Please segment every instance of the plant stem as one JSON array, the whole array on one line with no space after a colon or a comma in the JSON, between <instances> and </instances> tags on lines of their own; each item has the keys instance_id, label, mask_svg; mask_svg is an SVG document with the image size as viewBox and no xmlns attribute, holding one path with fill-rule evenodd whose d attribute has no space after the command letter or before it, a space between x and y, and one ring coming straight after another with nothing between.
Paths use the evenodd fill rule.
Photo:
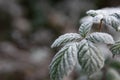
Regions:
<instances>
[{"instance_id":1,"label":"plant stem","mask_svg":"<svg viewBox=\"0 0 120 80\"><path fill-rule=\"evenodd\" d=\"M105 65L102 69L103 77L102 75L102 80L106 80L106 75L107 69Z\"/></svg>"},{"instance_id":2,"label":"plant stem","mask_svg":"<svg viewBox=\"0 0 120 80\"><path fill-rule=\"evenodd\" d=\"M114 53L112 57L113 57L114 59L115 55Z\"/></svg>"},{"instance_id":3,"label":"plant stem","mask_svg":"<svg viewBox=\"0 0 120 80\"><path fill-rule=\"evenodd\" d=\"M100 20L99 29L98 28L99 32L101 32L102 24L103 19Z\"/></svg>"}]
</instances>

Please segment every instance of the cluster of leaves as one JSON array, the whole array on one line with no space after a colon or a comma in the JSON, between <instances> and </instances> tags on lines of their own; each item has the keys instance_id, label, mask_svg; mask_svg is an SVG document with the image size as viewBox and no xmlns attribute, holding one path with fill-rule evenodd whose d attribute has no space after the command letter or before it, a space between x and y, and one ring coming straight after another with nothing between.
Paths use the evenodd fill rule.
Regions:
<instances>
[{"instance_id":1,"label":"cluster of leaves","mask_svg":"<svg viewBox=\"0 0 120 80\"><path fill-rule=\"evenodd\" d=\"M98 47L95 46L96 43L110 44L111 45L110 49L113 54L119 54L120 52L120 41L116 42L115 42L113 38L110 34L101 32L96 32L90 33L92 27L94 23L98 23L102 22L106 25L108 25L112 27L117 31L119 31L120 29L120 12L109 13L109 11L101 10L91 10L86 13L93 18L89 19L91 20L82 23L79 29L79 34L75 33L69 33L62 35L57 39L55 41L51 46L52 48L57 47L63 46L59 52L55 55L50 65L50 76L51 80L61 80L63 79L65 75L67 75L73 70L77 63L78 62L83 70L89 75L90 75L93 73L99 71L102 67L103 69L105 59Z\"/></svg>"}]
</instances>

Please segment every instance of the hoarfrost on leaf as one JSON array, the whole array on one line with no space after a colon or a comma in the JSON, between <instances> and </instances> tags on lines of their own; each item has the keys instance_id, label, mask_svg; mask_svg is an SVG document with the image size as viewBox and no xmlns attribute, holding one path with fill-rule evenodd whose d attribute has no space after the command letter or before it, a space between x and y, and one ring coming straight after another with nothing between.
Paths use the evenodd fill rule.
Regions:
<instances>
[{"instance_id":1,"label":"hoarfrost on leaf","mask_svg":"<svg viewBox=\"0 0 120 80\"><path fill-rule=\"evenodd\" d=\"M116 13L111 14L111 16L113 16L117 18L118 19L120 19L120 12Z\"/></svg>"},{"instance_id":2,"label":"hoarfrost on leaf","mask_svg":"<svg viewBox=\"0 0 120 80\"><path fill-rule=\"evenodd\" d=\"M117 13L119 14L120 12L120 8L101 8L103 9L95 10L90 10L86 12L87 14L93 17L96 17L94 16L99 15L108 16L112 14Z\"/></svg>"},{"instance_id":3,"label":"hoarfrost on leaf","mask_svg":"<svg viewBox=\"0 0 120 80\"><path fill-rule=\"evenodd\" d=\"M54 41L54 42L51 46L52 48L62 46L60 45L65 45L65 44L73 41L73 42L81 39L81 36L79 34L75 33L67 33L63 35L62 35Z\"/></svg>"},{"instance_id":4,"label":"hoarfrost on leaf","mask_svg":"<svg viewBox=\"0 0 120 80\"><path fill-rule=\"evenodd\" d=\"M83 17L79 22L81 23L88 22L92 21L91 22L93 21L93 17L89 16L87 16Z\"/></svg>"},{"instance_id":5,"label":"hoarfrost on leaf","mask_svg":"<svg viewBox=\"0 0 120 80\"><path fill-rule=\"evenodd\" d=\"M99 14L94 10L90 10L86 12L87 14L88 15L94 17Z\"/></svg>"},{"instance_id":6,"label":"hoarfrost on leaf","mask_svg":"<svg viewBox=\"0 0 120 80\"><path fill-rule=\"evenodd\" d=\"M93 20L94 23L101 23L99 22L103 19L103 15L98 15L94 17Z\"/></svg>"},{"instance_id":7,"label":"hoarfrost on leaf","mask_svg":"<svg viewBox=\"0 0 120 80\"><path fill-rule=\"evenodd\" d=\"M94 18L90 20L93 20L93 23L100 23L100 20L103 19L103 22L107 25L113 27L116 31L120 31L119 26L120 28L120 8L102 8L104 9L95 10L91 10L87 11L88 16L92 16Z\"/></svg>"},{"instance_id":8,"label":"hoarfrost on leaf","mask_svg":"<svg viewBox=\"0 0 120 80\"><path fill-rule=\"evenodd\" d=\"M99 49L95 47L92 43L84 39L84 40L81 41L78 45L78 50L79 48L78 53L78 57L77 55L79 63L84 71L90 75L91 74L95 72L100 70L104 65L104 58L102 54L100 53Z\"/></svg>"},{"instance_id":9,"label":"hoarfrost on leaf","mask_svg":"<svg viewBox=\"0 0 120 80\"><path fill-rule=\"evenodd\" d=\"M116 43L112 45L110 49L112 53L112 54L117 55L115 54L120 54L120 41L117 41Z\"/></svg>"},{"instance_id":10,"label":"hoarfrost on leaf","mask_svg":"<svg viewBox=\"0 0 120 80\"><path fill-rule=\"evenodd\" d=\"M112 36L111 35L107 33L95 32L86 37L86 39L94 43L101 43L110 44L114 44L115 43Z\"/></svg>"},{"instance_id":11,"label":"hoarfrost on leaf","mask_svg":"<svg viewBox=\"0 0 120 80\"><path fill-rule=\"evenodd\" d=\"M79 43L74 42L72 43L70 43L64 46L54 57L50 65L50 76L51 80L61 80L65 77L64 76L69 74L73 69L77 61L77 44Z\"/></svg>"},{"instance_id":12,"label":"hoarfrost on leaf","mask_svg":"<svg viewBox=\"0 0 120 80\"><path fill-rule=\"evenodd\" d=\"M82 37L86 37L87 35L90 31L93 24L91 21L86 22L82 23L79 29L79 32Z\"/></svg>"},{"instance_id":13,"label":"hoarfrost on leaf","mask_svg":"<svg viewBox=\"0 0 120 80\"><path fill-rule=\"evenodd\" d=\"M105 16L103 19L104 23L108 25L109 26L113 27L116 31L119 31L120 24L120 20L113 16Z\"/></svg>"}]
</instances>

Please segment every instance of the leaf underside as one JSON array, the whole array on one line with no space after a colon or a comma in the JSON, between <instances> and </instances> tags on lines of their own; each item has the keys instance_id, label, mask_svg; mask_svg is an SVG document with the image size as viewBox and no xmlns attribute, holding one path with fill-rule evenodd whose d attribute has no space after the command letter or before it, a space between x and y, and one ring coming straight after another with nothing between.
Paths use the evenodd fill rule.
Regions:
<instances>
[{"instance_id":1,"label":"leaf underside","mask_svg":"<svg viewBox=\"0 0 120 80\"><path fill-rule=\"evenodd\" d=\"M67 43L74 41L78 41L76 40L81 39L81 36L79 34L75 33L67 33L63 35L62 35L54 41L54 42L51 46L52 48L61 46L66 44Z\"/></svg>"},{"instance_id":2,"label":"leaf underside","mask_svg":"<svg viewBox=\"0 0 120 80\"><path fill-rule=\"evenodd\" d=\"M65 45L54 57L50 65L50 76L51 80L62 80L64 77L65 76L69 74L73 69L77 61L77 46L76 48L77 43L71 43L66 45Z\"/></svg>"},{"instance_id":3,"label":"leaf underside","mask_svg":"<svg viewBox=\"0 0 120 80\"><path fill-rule=\"evenodd\" d=\"M79 48L78 53L78 59L79 63L84 71L89 74L91 74L99 70L103 67L104 63L104 59L102 54L100 53L99 49L98 49L90 42L86 40L82 40L78 45Z\"/></svg>"}]
</instances>

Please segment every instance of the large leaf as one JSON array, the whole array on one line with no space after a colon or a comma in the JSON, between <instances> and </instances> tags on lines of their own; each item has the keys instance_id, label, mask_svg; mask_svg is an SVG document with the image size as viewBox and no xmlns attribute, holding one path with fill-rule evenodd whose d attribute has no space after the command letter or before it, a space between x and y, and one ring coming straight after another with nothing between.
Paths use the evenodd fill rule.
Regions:
<instances>
[{"instance_id":1,"label":"large leaf","mask_svg":"<svg viewBox=\"0 0 120 80\"><path fill-rule=\"evenodd\" d=\"M114 41L112 36L106 33L96 32L93 33L86 37L86 39L94 43L103 43L110 44L114 44Z\"/></svg>"},{"instance_id":2,"label":"large leaf","mask_svg":"<svg viewBox=\"0 0 120 80\"><path fill-rule=\"evenodd\" d=\"M69 74L73 69L77 61L77 46L76 48L77 43L73 42L75 43L70 43L64 46L54 57L50 65L50 76L51 80L62 80L64 76Z\"/></svg>"},{"instance_id":3,"label":"large leaf","mask_svg":"<svg viewBox=\"0 0 120 80\"><path fill-rule=\"evenodd\" d=\"M79 50L78 51L78 59L79 63L84 71L89 74L93 73L99 70L103 67L104 63L104 58L102 54L100 53L99 49L95 47L92 43L86 40L82 40L78 45Z\"/></svg>"},{"instance_id":4,"label":"large leaf","mask_svg":"<svg viewBox=\"0 0 120 80\"><path fill-rule=\"evenodd\" d=\"M78 40L79 39L81 39L81 36L79 34L75 33L67 33L63 35L62 35L54 41L54 42L51 47L54 48L52 47L57 47L63 45L65 45L67 43Z\"/></svg>"},{"instance_id":5,"label":"large leaf","mask_svg":"<svg viewBox=\"0 0 120 80\"><path fill-rule=\"evenodd\" d=\"M112 27L117 31L120 31L120 23L119 19L115 18L117 17L111 16L105 16L103 19L103 20L105 23L106 24Z\"/></svg>"},{"instance_id":6,"label":"large leaf","mask_svg":"<svg viewBox=\"0 0 120 80\"><path fill-rule=\"evenodd\" d=\"M114 54L120 54L120 41L116 42L115 45L114 43L110 49L112 53L112 54L116 55Z\"/></svg>"},{"instance_id":7,"label":"large leaf","mask_svg":"<svg viewBox=\"0 0 120 80\"><path fill-rule=\"evenodd\" d=\"M90 21L82 23L79 29L79 32L82 37L86 37L86 36L90 31L93 24L93 22Z\"/></svg>"}]
</instances>

